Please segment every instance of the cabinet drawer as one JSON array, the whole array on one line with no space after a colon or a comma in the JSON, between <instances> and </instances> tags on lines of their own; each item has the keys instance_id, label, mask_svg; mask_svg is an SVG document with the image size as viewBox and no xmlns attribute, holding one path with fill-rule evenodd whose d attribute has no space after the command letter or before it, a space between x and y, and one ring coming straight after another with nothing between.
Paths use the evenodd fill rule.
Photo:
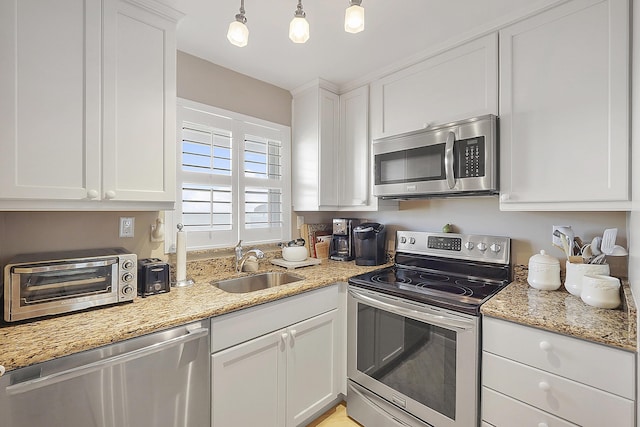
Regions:
<instances>
[{"instance_id":1,"label":"cabinet drawer","mask_svg":"<svg viewBox=\"0 0 640 427\"><path fill-rule=\"evenodd\" d=\"M486 387L482 387L482 419L494 427L512 427L517 420L517 426L524 427L537 427L541 426L552 427L577 427L576 425L563 420L540 410L492 390Z\"/></svg>"},{"instance_id":2,"label":"cabinet drawer","mask_svg":"<svg viewBox=\"0 0 640 427\"><path fill-rule=\"evenodd\" d=\"M584 427L600 427L605 426L632 427L634 422L635 405L633 401L542 371L483 351L482 372L482 385L507 395Z\"/></svg>"},{"instance_id":3,"label":"cabinet drawer","mask_svg":"<svg viewBox=\"0 0 640 427\"><path fill-rule=\"evenodd\" d=\"M338 285L330 286L268 303L212 318L211 323L211 349L212 353L252 339L326 312L338 307Z\"/></svg>"},{"instance_id":4,"label":"cabinet drawer","mask_svg":"<svg viewBox=\"0 0 640 427\"><path fill-rule=\"evenodd\" d=\"M521 325L484 316L482 344L483 350L504 357L613 393L629 399L635 399L635 354L633 353Z\"/></svg>"}]
</instances>

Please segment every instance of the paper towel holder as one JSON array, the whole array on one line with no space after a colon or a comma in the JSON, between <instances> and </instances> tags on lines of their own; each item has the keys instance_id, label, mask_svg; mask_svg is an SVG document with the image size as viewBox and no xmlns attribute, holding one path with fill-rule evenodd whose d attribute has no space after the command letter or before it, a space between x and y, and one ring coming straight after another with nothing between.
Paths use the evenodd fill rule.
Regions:
<instances>
[{"instance_id":1,"label":"paper towel holder","mask_svg":"<svg viewBox=\"0 0 640 427\"><path fill-rule=\"evenodd\" d=\"M193 279L186 277L186 244L184 232L182 233L183 223L177 224L178 231L176 241L176 280L171 283L171 287L187 287L192 285L195 283ZM178 253L184 251L184 253Z\"/></svg>"}]
</instances>

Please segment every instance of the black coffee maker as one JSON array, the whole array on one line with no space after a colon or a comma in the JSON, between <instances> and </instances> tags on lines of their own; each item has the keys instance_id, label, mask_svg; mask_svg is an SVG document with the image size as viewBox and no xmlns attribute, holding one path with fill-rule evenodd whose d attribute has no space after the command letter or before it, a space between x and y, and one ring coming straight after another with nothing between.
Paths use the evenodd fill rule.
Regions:
<instances>
[{"instance_id":1,"label":"black coffee maker","mask_svg":"<svg viewBox=\"0 0 640 427\"><path fill-rule=\"evenodd\" d=\"M330 245L329 256L330 259L340 261L352 261L355 257L355 248L353 234L353 229L360 224L360 220L349 218L334 218L333 223L332 236Z\"/></svg>"},{"instance_id":2,"label":"black coffee maker","mask_svg":"<svg viewBox=\"0 0 640 427\"><path fill-rule=\"evenodd\" d=\"M355 248L355 264L365 266L374 266L386 263L386 229L383 224L375 223L362 223L353 229Z\"/></svg>"}]
</instances>

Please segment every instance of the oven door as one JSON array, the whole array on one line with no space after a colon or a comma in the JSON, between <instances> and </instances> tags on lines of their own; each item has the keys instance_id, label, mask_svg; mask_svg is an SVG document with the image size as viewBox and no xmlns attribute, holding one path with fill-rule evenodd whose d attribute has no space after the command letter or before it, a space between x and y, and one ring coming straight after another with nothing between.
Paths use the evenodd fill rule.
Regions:
<instances>
[{"instance_id":1,"label":"oven door","mask_svg":"<svg viewBox=\"0 0 640 427\"><path fill-rule=\"evenodd\" d=\"M9 305L8 314L5 306L5 320L9 321L20 320L47 315L67 312L118 301L118 267L118 257L109 258L80 261L58 262L50 264L29 264L12 266L10 272L10 285L8 296L5 287L5 296Z\"/></svg>"},{"instance_id":2,"label":"oven door","mask_svg":"<svg viewBox=\"0 0 640 427\"><path fill-rule=\"evenodd\" d=\"M479 417L478 393L479 387L479 330L477 317L429 306L355 287L349 285L348 300L348 379L363 387L359 397L366 399L366 393L373 392L367 403L369 407L378 406L378 414L391 414L398 407L429 424L440 427L463 427L477 426ZM358 421L358 414L348 414ZM390 407L383 409L380 402Z\"/></svg>"}]
</instances>

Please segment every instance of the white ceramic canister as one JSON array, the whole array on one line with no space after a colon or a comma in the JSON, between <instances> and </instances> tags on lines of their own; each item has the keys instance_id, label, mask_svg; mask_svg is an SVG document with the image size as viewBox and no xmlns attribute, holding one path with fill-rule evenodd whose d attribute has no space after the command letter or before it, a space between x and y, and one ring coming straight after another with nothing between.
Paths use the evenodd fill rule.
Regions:
<instances>
[{"instance_id":1,"label":"white ceramic canister","mask_svg":"<svg viewBox=\"0 0 640 427\"><path fill-rule=\"evenodd\" d=\"M587 264L571 263L567 260L566 265L566 274L564 286L569 293L576 296L581 296L583 276L588 275L601 275L608 276L610 273L610 268L608 264Z\"/></svg>"},{"instance_id":2,"label":"white ceramic canister","mask_svg":"<svg viewBox=\"0 0 640 427\"><path fill-rule=\"evenodd\" d=\"M560 265L558 259L549 255L542 249L539 254L534 255L529 259L528 270L528 276L527 280L530 286L537 289L544 290L556 290L561 286L560 277Z\"/></svg>"},{"instance_id":3,"label":"white ceramic canister","mask_svg":"<svg viewBox=\"0 0 640 427\"><path fill-rule=\"evenodd\" d=\"M620 282L618 278L601 275L584 275L582 283L581 299L587 304L598 308L611 309L617 308L621 304L620 293Z\"/></svg>"}]
</instances>

